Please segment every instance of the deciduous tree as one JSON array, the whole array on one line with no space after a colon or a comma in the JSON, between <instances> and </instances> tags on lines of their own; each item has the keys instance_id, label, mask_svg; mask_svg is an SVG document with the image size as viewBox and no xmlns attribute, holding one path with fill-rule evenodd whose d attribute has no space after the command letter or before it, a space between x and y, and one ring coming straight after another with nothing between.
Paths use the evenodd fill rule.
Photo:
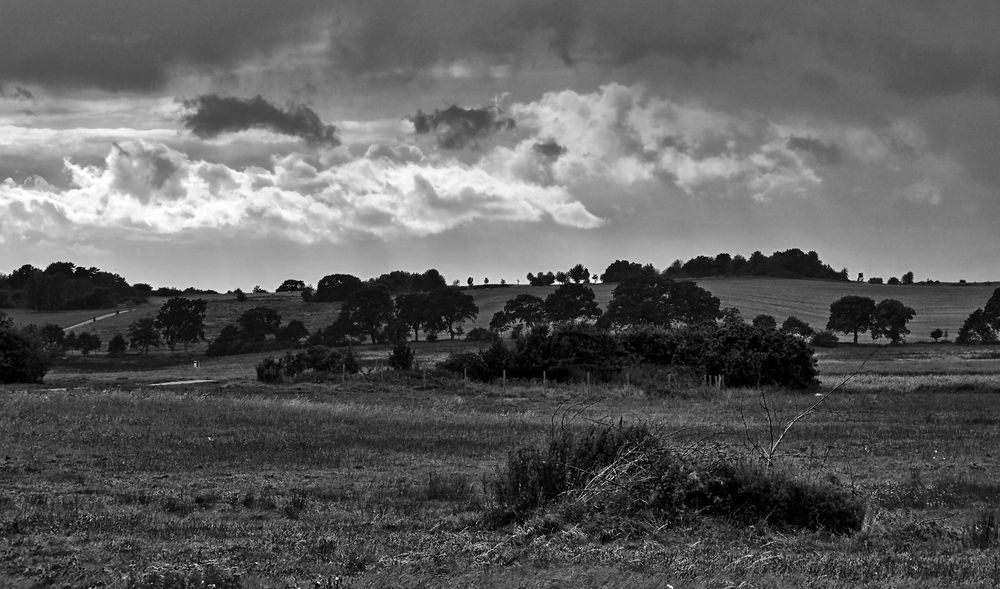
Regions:
<instances>
[{"instance_id":1,"label":"deciduous tree","mask_svg":"<svg viewBox=\"0 0 1000 589\"><path fill-rule=\"evenodd\" d=\"M569 323L580 321L595 320L601 316L602 312L597 303L594 292L591 288L581 284L573 283L564 283L545 298L544 304L547 319L554 323Z\"/></svg>"},{"instance_id":2,"label":"deciduous tree","mask_svg":"<svg viewBox=\"0 0 1000 589\"><path fill-rule=\"evenodd\" d=\"M435 291L430 295L431 303L431 329L438 327L449 332L450 338L454 339L461 324L468 320L473 320L478 316L479 310L473 297L457 288L451 287L446 287Z\"/></svg>"},{"instance_id":3,"label":"deciduous tree","mask_svg":"<svg viewBox=\"0 0 1000 589\"><path fill-rule=\"evenodd\" d=\"M915 316L915 311L897 300L893 299L886 299L876 304L872 317L871 331L873 339L878 339L886 336L894 345L901 343L910 332L906 325Z\"/></svg>"},{"instance_id":4,"label":"deciduous tree","mask_svg":"<svg viewBox=\"0 0 1000 589\"><path fill-rule=\"evenodd\" d=\"M238 325L246 341L257 342L264 341L268 335L277 335L281 327L281 317L275 309L261 306L246 311L238 318Z\"/></svg>"},{"instance_id":5,"label":"deciduous tree","mask_svg":"<svg viewBox=\"0 0 1000 589\"><path fill-rule=\"evenodd\" d=\"M143 318L131 324L128 328L128 336L131 349L141 349L143 354L148 355L150 347L159 347L161 343L160 335L155 326L155 322L153 318Z\"/></svg>"},{"instance_id":6,"label":"deciduous tree","mask_svg":"<svg viewBox=\"0 0 1000 589\"><path fill-rule=\"evenodd\" d=\"M208 303L201 299L192 300L182 297L174 297L165 302L159 311L154 323L155 327L160 330L169 348L173 350L178 342L182 344L186 353L188 344L204 340L204 319Z\"/></svg>"},{"instance_id":7,"label":"deciduous tree","mask_svg":"<svg viewBox=\"0 0 1000 589\"><path fill-rule=\"evenodd\" d=\"M374 284L362 288L354 292L343 304L340 313L351 332L357 334L364 334L371 338L372 343L378 342L384 327L393 317L394 308L392 299L388 289L384 285Z\"/></svg>"},{"instance_id":8,"label":"deciduous tree","mask_svg":"<svg viewBox=\"0 0 1000 589\"><path fill-rule=\"evenodd\" d=\"M432 319L431 314L431 299L427 293L419 292L404 294L397 296L395 302L395 311L396 317L408 330L412 330L415 341L419 341L419 334Z\"/></svg>"},{"instance_id":9,"label":"deciduous tree","mask_svg":"<svg viewBox=\"0 0 1000 589\"><path fill-rule=\"evenodd\" d=\"M872 324L873 315L875 308L875 302L871 298L854 295L848 295L832 303L830 307L830 316L827 323L826 329L834 331L853 334L854 343L858 343L858 333L869 330Z\"/></svg>"},{"instance_id":10,"label":"deciduous tree","mask_svg":"<svg viewBox=\"0 0 1000 589\"><path fill-rule=\"evenodd\" d=\"M329 302L344 301L352 294L363 286L362 282L358 277L348 274L332 274L323 277L318 283L312 299L318 302Z\"/></svg>"}]
</instances>

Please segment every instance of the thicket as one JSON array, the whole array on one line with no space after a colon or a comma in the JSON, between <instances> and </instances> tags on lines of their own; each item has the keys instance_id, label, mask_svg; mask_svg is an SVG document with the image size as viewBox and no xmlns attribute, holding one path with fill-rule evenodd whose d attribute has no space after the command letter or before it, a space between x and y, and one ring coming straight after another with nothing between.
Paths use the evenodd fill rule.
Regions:
<instances>
[{"instance_id":1,"label":"thicket","mask_svg":"<svg viewBox=\"0 0 1000 589\"><path fill-rule=\"evenodd\" d=\"M486 482L490 503L485 522L495 526L527 519L549 508L572 523L601 521L618 516L632 520L638 515L669 521L705 515L716 516L740 523L767 524L781 528L821 529L843 534L861 528L865 511L864 502L844 488L825 482L811 482L703 447L685 448L671 446L642 426L624 427L600 425L581 432L563 428L555 429L541 446L524 446L510 452L496 476Z\"/></svg>"},{"instance_id":2,"label":"thicket","mask_svg":"<svg viewBox=\"0 0 1000 589\"><path fill-rule=\"evenodd\" d=\"M313 346L305 350L294 354L289 352L283 357L268 357L258 364L256 368L257 380L266 383L278 383L295 380L304 376L317 380L322 380L334 376L340 376L344 373L355 374L361 370L356 358L350 349L343 352L322 346Z\"/></svg>"},{"instance_id":3,"label":"thicket","mask_svg":"<svg viewBox=\"0 0 1000 589\"><path fill-rule=\"evenodd\" d=\"M41 383L51 364L51 356L46 350L43 342L36 334L7 327L0 327L0 383Z\"/></svg>"},{"instance_id":4,"label":"thicket","mask_svg":"<svg viewBox=\"0 0 1000 589\"><path fill-rule=\"evenodd\" d=\"M777 385L802 389L816 384L817 370L812 348L798 337L775 330L737 323L669 329L645 326L618 333L614 333L588 326L565 326L552 331L543 325L519 336L512 349L499 342L484 350L451 355L439 368L466 375L475 380L490 382L499 378L506 371L507 377L539 379L544 376L554 381L580 380L588 376L595 381L611 381L621 379L624 369L645 365L695 367L713 375L723 375L729 386Z\"/></svg>"},{"instance_id":5,"label":"thicket","mask_svg":"<svg viewBox=\"0 0 1000 589\"><path fill-rule=\"evenodd\" d=\"M224 327L220 333L209 345L206 351L206 356L219 356L268 351L299 346L309 335L308 330L300 320L294 320L282 327L281 317L275 310L267 307L256 307L243 313L236 324L230 324Z\"/></svg>"}]
</instances>

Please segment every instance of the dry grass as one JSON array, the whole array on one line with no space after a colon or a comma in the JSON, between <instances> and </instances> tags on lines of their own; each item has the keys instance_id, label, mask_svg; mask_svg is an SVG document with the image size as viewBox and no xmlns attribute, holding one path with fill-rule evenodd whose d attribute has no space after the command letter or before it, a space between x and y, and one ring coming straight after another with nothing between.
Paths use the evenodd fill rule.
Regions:
<instances>
[{"instance_id":1,"label":"dry grass","mask_svg":"<svg viewBox=\"0 0 1000 589\"><path fill-rule=\"evenodd\" d=\"M635 387L542 387L510 382L507 389L431 379L426 390L420 377L266 387L251 382L253 355L207 361L197 376L219 375L223 382L171 391L143 388L140 383L194 372L187 366L160 367L149 372L55 373L48 382L85 382L87 390L52 392L28 388L0 393L0 586L124 584L130 574L134 580L212 574L250 586L422 587L599 586L770 587L990 586L1000 580L994 549L979 548L994 532L982 514L995 510L998 490L989 473L1000 472L1000 395L939 376L931 388L905 385L907 376L866 376L793 429L778 455L782 465L808 479L837 479L873 502L863 532L843 539L820 532L791 533L708 518L666 528L640 521L614 528L632 532L604 534L559 519L545 518L498 530L482 528L482 485L511 447L543 438L553 423L605 420L651 423L680 440L710 441L740 452L747 437L764 438L770 434L757 391L695 389L684 396L648 397ZM774 420L784 422L814 400L810 395L766 390Z\"/></svg>"}]
</instances>

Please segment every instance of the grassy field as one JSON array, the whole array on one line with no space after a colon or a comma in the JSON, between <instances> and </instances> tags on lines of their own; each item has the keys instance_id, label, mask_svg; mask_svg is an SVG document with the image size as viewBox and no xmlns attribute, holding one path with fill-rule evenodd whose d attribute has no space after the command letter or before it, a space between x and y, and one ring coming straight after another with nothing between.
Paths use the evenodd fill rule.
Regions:
<instances>
[{"instance_id":1,"label":"grassy field","mask_svg":"<svg viewBox=\"0 0 1000 589\"><path fill-rule=\"evenodd\" d=\"M910 325L910 342L930 341L930 332L936 328L947 329L952 339L970 312L986 304L996 284L887 286L862 283L756 278L708 278L698 282L721 300L722 306L739 308L747 321L761 313L772 315L780 322L790 315L795 315L818 329L824 327L828 318L830 302L847 295L867 296L877 301L887 298L896 298L917 311ZM298 293L248 294L246 302L238 303L233 295L202 295L208 303L206 318L206 337L214 339L226 324L234 323L241 313L256 306L274 307L285 322L295 319L301 320L310 331L329 325L339 312L339 303L303 303ZM473 295L480 310L477 321L467 323L464 328L486 327L495 312L501 310L507 300L524 293L544 298L556 288L509 285L503 288L477 288L466 291ZM141 318L154 316L165 299L155 298L129 312L80 327L77 331L94 331L105 343L118 333L125 333L129 324ZM40 325L54 323L65 327L88 320L109 311L70 311L55 313L36 313L20 309L6 311L19 323ZM598 303L604 308L610 299L615 284L593 284ZM206 344L199 344L193 351L202 351Z\"/></svg>"},{"instance_id":2,"label":"grassy field","mask_svg":"<svg viewBox=\"0 0 1000 589\"><path fill-rule=\"evenodd\" d=\"M497 529L482 524L490 499L482 486L513 447L543 441L555 423L581 428L590 422L649 423L677 445L697 444L750 456L748 440L769 441L768 417L778 428L817 399L814 395L782 391L692 389L654 398L633 387L564 385L542 389L536 384L470 385L436 376L369 374L341 382L263 386L252 381L258 354L207 360L196 370L182 354L111 362L102 357L76 358L57 366L44 385L9 388L0 397L0 587L169 586L170 579L249 587L790 587L995 587L1000 581L997 529L980 534L975 526L1000 504L1000 382L995 373L964 370L969 361L995 367L1000 349L915 345L900 347L844 346L822 352L820 365L826 390L853 376L817 412L793 426L778 453L777 468L808 480L834 481L869 504L864 529L846 536L694 516L674 522L645 517L614 528L572 523L551 515ZM417 356L427 363L458 344L420 344ZM197 378L215 381L198 385L153 388L153 383ZM362 356L373 360L388 352L381 348L361 348ZM923 362L935 370L893 369Z\"/></svg>"}]
</instances>

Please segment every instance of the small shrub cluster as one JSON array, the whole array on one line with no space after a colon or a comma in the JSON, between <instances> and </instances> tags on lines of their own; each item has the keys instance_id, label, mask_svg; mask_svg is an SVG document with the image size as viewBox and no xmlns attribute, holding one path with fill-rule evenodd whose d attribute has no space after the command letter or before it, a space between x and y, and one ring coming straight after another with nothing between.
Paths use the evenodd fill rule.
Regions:
<instances>
[{"instance_id":1,"label":"small shrub cluster","mask_svg":"<svg viewBox=\"0 0 1000 589\"><path fill-rule=\"evenodd\" d=\"M282 358L268 357L256 366L257 380L266 383L277 383L289 381L304 374L309 373L320 379L332 373L339 374L343 371L354 375L360 371L360 367L354 354L349 350L344 353L322 346L312 346L306 350L295 354L288 353Z\"/></svg>"},{"instance_id":2,"label":"small shrub cluster","mask_svg":"<svg viewBox=\"0 0 1000 589\"><path fill-rule=\"evenodd\" d=\"M562 513L581 520L596 514L631 517L641 513L667 520L702 514L717 516L744 523L766 523L783 528L825 529L839 534L860 529L865 515L864 502L846 490L830 483L807 482L786 474L707 451L670 448L645 427L594 427L582 434L563 430L554 433L542 447L525 446L511 452L495 478L486 487L493 504L487 514L487 524L498 525L525 520L545 506L560 506Z\"/></svg>"}]
</instances>

